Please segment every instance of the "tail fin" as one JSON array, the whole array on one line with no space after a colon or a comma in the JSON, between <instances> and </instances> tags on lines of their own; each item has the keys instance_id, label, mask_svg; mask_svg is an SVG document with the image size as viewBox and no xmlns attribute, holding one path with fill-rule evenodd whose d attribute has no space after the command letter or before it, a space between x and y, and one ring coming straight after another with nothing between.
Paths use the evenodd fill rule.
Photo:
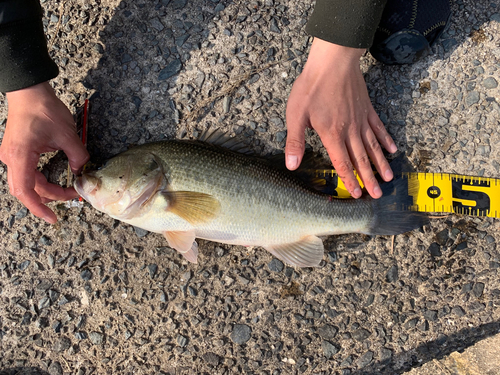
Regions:
<instances>
[{"instance_id":1,"label":"tail fin","mask_svg":"<svg viewBox=\"0 0 500 375\"><path fill-rule=\"evenodd\" d=\"M408 182L406 178L399 176L389 182L380 184L383 194L381 198L372 200L374 216L371 224L368 229L367 234L376 235L392 235L404 233L423 226L428 223L428 218L425 213L409 211L409 207L413 205L413 199L408 189Z\"/></svg>"}]
</instances>

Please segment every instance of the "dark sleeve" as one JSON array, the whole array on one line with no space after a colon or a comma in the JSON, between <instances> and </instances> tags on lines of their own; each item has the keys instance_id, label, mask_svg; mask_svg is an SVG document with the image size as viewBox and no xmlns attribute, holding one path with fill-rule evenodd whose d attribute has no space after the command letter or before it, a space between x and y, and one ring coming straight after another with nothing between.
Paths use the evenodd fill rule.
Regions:
<instances>
[{"instance_id":1,"label":"dark sleeve","mask_svg":"<svg viewBox=\"0 0 500 375\"><path fill-rule=\"evenodd\" d=\"M315 37L339 45L356 48L369 48L372 43L374 35L380 21L387 0L354 0L350 1L340 0L317 0L314 11L307 24L306 31Z\"/></svg>"},{"instance_id":2,"label":"dark sleeve","mask_svg":"<svg viewBox=\"0 0 500 375\"><path fill-rule=\"evenodd\" d=\"M0 0L0 92L6 92L13 91L28 87L52 79L58 75L58 67L49 56L42 21L42 9L38 0Z\"/></svg>"}]
</instances>

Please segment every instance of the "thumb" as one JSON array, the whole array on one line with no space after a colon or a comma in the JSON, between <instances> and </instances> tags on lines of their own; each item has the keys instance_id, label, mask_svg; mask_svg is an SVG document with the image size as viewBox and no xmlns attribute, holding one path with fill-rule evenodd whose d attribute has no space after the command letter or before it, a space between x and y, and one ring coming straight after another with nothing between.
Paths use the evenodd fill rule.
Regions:
<instances>
[{"instance_id":1,"label":"thumb","mask_svg":"<svg viewBox=\"0 0 500 375\"><path fill-rule=\"evenodd\" d=\"M77 135L76 135L67 141L62 149L67 156L71 169L74 174L79 174L81 169L90 158L89 154L85 147Z\"/></svg>"},{"instance_id":2,"label":"thumb","mask_svg":"<svg viewBox=\"0 0 500 375\"><path fill-rule=\"evenodd\" d=\"M285 150L285 155L286 167L290 170L295 170L299 167L303 157L305 148L305 128L298 122L292 120L288 122L287 129L287 136Z\"/></svg>"}]
</instances>

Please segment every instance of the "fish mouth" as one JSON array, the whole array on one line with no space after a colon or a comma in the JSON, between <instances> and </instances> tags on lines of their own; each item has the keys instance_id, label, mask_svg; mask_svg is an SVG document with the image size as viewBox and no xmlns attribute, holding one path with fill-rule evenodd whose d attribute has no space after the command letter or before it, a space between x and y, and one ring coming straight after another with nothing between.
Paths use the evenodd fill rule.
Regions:
<instances>
[{"instance_id":1,"label":"fish mouth","mask_svg":"<svg viewBox=\"0 0 500 375\"><path fill-rule=\"evenodd\" d=\"M84 199L88 200L88 197L92 194L99 188L101 183L99 178L94 176L90 174L85 174L77 177L74 183L74 187L78 194L84 198Z\"/></svg>"}]
</instances>

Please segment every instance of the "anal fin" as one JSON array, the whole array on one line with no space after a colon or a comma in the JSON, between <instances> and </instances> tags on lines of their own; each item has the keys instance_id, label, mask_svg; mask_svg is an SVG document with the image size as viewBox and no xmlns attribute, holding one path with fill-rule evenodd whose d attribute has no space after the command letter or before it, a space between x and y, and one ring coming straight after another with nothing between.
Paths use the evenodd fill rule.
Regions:
<instances>
[{"instance_id":1,"label":"anal fin","mask_svg":"<svg viewBox=\"0 0 500 375\"><path fill-rule=\"evenodd\" d=\"M185 259L192 263L197 263L198 250L198 246L195 240L195 231L168 231L163 233L164 237L167 239L169 246L173 248L183 255Z\"/></svg>"},{"instance_id":2,"label":"anal fin","mask_svg":"<svg viewBox=\"0 0 500 375\"><path fill-rule=\"evenodd\" d=\"M301 267L317 267L323 258L324 250L323 241L316 236L311 235L301 239L301 240L293 243L265 246L264 248L281 260L291 265Z\"/></svg>"}]
</instances>

